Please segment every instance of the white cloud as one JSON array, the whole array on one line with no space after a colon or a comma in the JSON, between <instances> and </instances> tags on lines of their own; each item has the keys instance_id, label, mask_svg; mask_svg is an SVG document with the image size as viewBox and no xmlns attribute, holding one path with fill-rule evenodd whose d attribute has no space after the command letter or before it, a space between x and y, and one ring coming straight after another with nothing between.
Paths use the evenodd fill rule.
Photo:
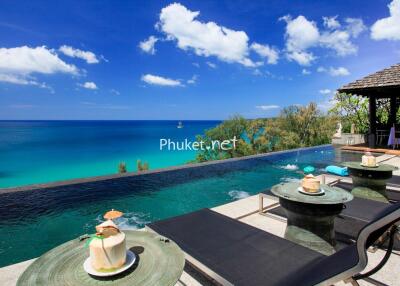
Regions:
<instances>
[{"instance_id":1,"label":"white cloud","mask_svg":"<svg viewBox=\"0 0 400 286\"><path fill-rule=\"evenodd\" d=\"M333 92L329 89L323 89L318 91L320 92L318 93L325 94L329 94Z\"/></svg>"},{"instance_id":2,"label":"white cloud","mask_svg":"<svg viewBox=\"0 0 400 286\"><path fill-rule=\"evenodd\" d=\"M108 63L110 61L108 59L103 56L105 55L100 55L100 59L103 60L103 61Z\"/></svg>"},{"instance_id":3,"label":"white cloud","mask_svg":"<svg viewBox=\"0 0 400 286\"><path fill-rule=\"evenodd\" d=\"M118 90L112 89L111 88L110 92L115 95L120 95L120 92Z\"/></svg>"},{"instance_id":4,"label":"white cloud","mask_svg":"<svg viewBox=\"0 0 400 286\"><path fill-rule=\"evenodd\" d=\"M310 52L306 52L307 49L314 46L318 44L320 34L315 22L307 20L304 16L301 15L294 19L289 15L279 18L287 22L285 34L286 44L287 56L289 60L293 60L302 65L310 65L313 60L315 60L315 56Z\"/></svg>"},{"instance_id":5,"label":"white cloud","mask_svg":"<svg viewBox=\"0 0 400 286\"><path fill-rule=\"evenodd\" d=\"M258 109L260 109L264 111L275 109L277 109L281 107L277 105L260 105L255 107Z\"/></svg>"},{"instance_id":6,"label":"white cloud","mask_svg":"<svg viewBox=\"0 0 400 286\"><path fill-rule=\"evenodd\" d=\"M336 29L332 31L326 31L321 33L321 36L319 41L321 46L327 48L334 50L338 56L344 56L353 54L357 54L358 48L352 41L353 38L357 38L366 28L361 18L346 18L345 20L346 26L342 29Z\"/></svg>"},{"instance_id":7,"label":"white cloud","mask_svg":"<svg viewBox=\"0 0 400 286\"><path fill-rule=\"evenodd\" d=\"M327 68L323 67L318 67L317 72L325 72L332 76L345 76L350 75L350 73L347 68L343 67L336 67L338 68L331 67Z\"/></svg>"},{"instance_id":8,"label":"white cloud","mask_svg":"<svg viewBox=\"0 0 400 286\"><path fill-rule=\"evenodd\" d=\"M122 105L104 104L100 104L93 102L81 102L81 104L87 108L94 109L102 109L119 110L126 110L131 109L131 107L126 105Z\"/></svg>"},{"instance_id":9,"label":"white cloud","mask_svg":"<svg viewBox=\"0 0 400 286\"><path fill-rule=\"evenodd\" d=\"M267 45L263 45L258 43L254 43L249 47L262 57L266 58L268 64L277 64L279 58L279 54L278 50L274 48Z\"/></svg>"},{"instance_id":10,"label":"white cloud","mask_svg":"<svg viewBox=\"0 0 400 286\"><path fill-rule=\"evenodd\" d=\"M304 16L301 15L294 19L292 19L290 15L280 18L287 22L286 30L286 34L287 40L286 44L289 51L297 51L306 49L313 46L318 42L319 36L319 31L317 27L315 22L307 20Z\"/></svg>"},{"instance_id":11,"label":"white cloud","mask_svg":"<svg viewBox=\"0 0 400 286\"><path fill-rule=\"evenodd\" d=\"M12 74L1 74L0 72L0 82L5 82L14 84L25 85L37 85L38 83L37 81L33 80L27 78Z\"/></svg>"},{"instance_id":12,"label":"white cloud","mask_svg":"<svg viewBox=\"0 0 400 286\"><path fill-rule=\"evenodd\" d=\"M35 48L31 48L27 46L20 46L22 47L10 48L0 48L0 73L27 75L34 73L50 74L59 73L78 74L78 69L73 65L68 64L61 60L55 52L45 46L39 46Z\"/></svg>"},{"instance_id":13,"label":"white cloud","mask_svg":"<svg viewBox=\"0 0 400 286\"><path fill-rule=\"evenodd\" d=\"M318 58L309 49L319 47L330 49L335 51L336 55L341 56L351 55L357 53L357 46L352 42L352 38L356 38L361 32L365 30L365 26L362 20L357 18L349 18L345 19L346 24L344 28L335 17L323 17L324 25L327 29L320 31L315 22L309 20L301 15L294 19L289 14L279 19L286 21L286 30L285 34L286 42L286 55L289 60L296 61L299 65L308 66Z\"/></svg>"},{"instance_id":14,"label":"white cloud","mask_svg":"<svg viewBox=\"0 0 400 286\"><path fill-rule=\"evenodd\" d=\"M178 3L174 3L164 7L161 11L159 21L156 26L161 31L167 35L167 40L172 40L176 41L179 48L186 51L191 49L196 55L205 57L214 56L220 60L230 63L238 63L248 67L254 67L263 63L255 63L248 57L249 51L248 41L249 39L247 35L244 31L236 31L219 25L214 22L202 22L196 19L200 14L199 10L194 12L188 9L184 6Z\"/></svg>"},{"instance_id":15,"label":"white cloud","mask_svg":"<svg viewBox=\"0 0 400 286\"><path fill-rule=\"evenodd\" d=\"M346 29L354 38L358 37L360 33L361 33L367 29L362 20L363 19L357 18L346 18L345 21L347 24Z\"/></svg>"},{"instance_id":16,"label":"white cloud","mask_svg":"<svg viewBox=\"0 0 400 286\"><path fill-rule=\"evenodd\" d=\"M169 86L171 87L182 86L182 84L180 80L176 80L159 76L155 75L148 74L141 76L141 80L147 83L152 85Z\"/></svg>"},{"instance_id":17,"label":"white cloud","mask_svg":"<svg viewBox=\"0 0 400 286\"><path fill-rule=\"evenodd\" d=\"M0 82L11 83L9 84L26 85L31 85L46 89L48 89L51 93L55 93L52 87L43 82L39 82L34 78L30 76L23 76L14 74L0 73Z\"/></svg>"},{"instance_id":18,"label":"white cloud","mask_svg":"<svg viewBox=\"0 0 400 286\"><path fill-rule=\"evenodd\" d=\"M327 48L328 48L332 49L336 51L337 55L342 56L344 56L357 53L357 46L354 45L350 40L351 35L348 31L340 30L336 30L332 32L325 32L321 34L320 41L321 45Z\"/></svg>"},{"instance_id":19,"label":"white cloud","mask_svg":"<svg viewBox=\"0 0 400 286\"><path fill-rule=\"evenodd\" d=\"M302 69L302 73L303 75L307 75L311 74L311 71L307 69Z\"/></svg>"},{"instance_id":20,"label":"white cloud","mask_svg":"<svg viewBox=\"0 0 400 286\"><path fill-rule=\"evenodd\" d=\"M375 40L400 40L400 0L393 0L388 6L390 15L389 17L383 18L378 20L372 25L371 30L371 38Z\"/></svg>"},{"instance_id":21,"label":"white cloud","mask_svg":"<svg viewBox=\"0 0 400 286\"><path fill-rule=\"evenodd\" d=\"M154 36L150 36L148 39L141 42L139 44L140 49L145 52L153 55L156 53L155 46L156 43L159 39Z\"/></svg>"},{"instance_id":22,"label":"white cloud","mask_svg":"<svg viewBox=\"0 0 400 286\"><path fill-rule=\"evenodd\" d=\"M260 76L264 74L257 68L253 70L253 75Z\"/></svg>"},{"instance_id":23,"label":"white cloud","mask_svg":"<svg viewBox=\"0 0 400 286\"><path fill-rule=\"evenodd\" d=\"M48 89L53 93L53 89L45 83L37 81L33 74L45 74L64 73L76 75L80 71L73 65L68 64L61 60L55 52L51 49L49 49L45 46L40 46L33 48L26 46L20 46L22 47L8 48L0 48L0 82L4 82L12 84L25 85L33 85L42 88Z\"/></svg>"},{"instance_id":24,"label":"white cloud","mask_svg":"<svg viewBox=\"0 0 400 286\"><path fill-rule=\"evenodd\" d=\"M338 56L344 56L353 54L357 54L358 47L350 40L359 36L366 28L362 20L358 18L345 18L346 25L344 29L336 29L332 31L326 31L321 34L319 41L321 46L334 50Z\"/></svg>"},{"instance_id":25,"label":"white cloud","mask_svg":"<svg viewBox=\"0 0 400 286\"><path fill-rule=\"evenodd\" d=\"M338 15L333 17L323 17L323 22L324 26L330 29L336 29L341 27L341 25L337 20Z\"/></svg>"},{"instance_id":26,"label":"white cloud","mask_svg":"<svg viewBox=\"0 0 400 286\"><path fill-rule=\"evenodd\" d=\"M308 66L317 58L311 52L299 51L293 51L287 54L287 58L290 60L294 60L295 61L299 64L303 66Z\"/></svg>"},{"instance_id":27,"label":"white cloud","mask_svg":"<svg viewBox=\"0 0 400 286\"><path fill-rule=\"evenodd\" d=\"M214 69L217 68L217 65L211 62L208 62L207 60L206 64L210 67Z\"/></svg>"},{"instance_id":28,"label":"white cloud","mask_svg":"<svg viewBox=\"0 0 400 286\"><path fill-rule=\"evenodd\" d=\"M86 82L80 85L81 86L84 88L94 90L98 89L97 85L93 82Z\"/></svg>"},{"instance_id":29,"label":"white cloud","mask_svg":"<svg viewBox=\"0 0 400 286\"><path fill-rule=\"evenodd\" d=\"M193 75L191 79L187 80L187 83L190 84L195 84L197 82L198 78L198 76L197 75Z\"/></svg>"},{"instance_id":30,"label":"white cloud","mask_svg":"<svg viewBox=\"0 0 400 286\"><path fill-rule=\"evenodd\" d=\"M80 50L81 49L76 49L70 46L64 45L59 48L59 50L60 52L67 56L74 58L79 58L86 61L89 64L94 64L99 63L99 60L93 52Z\"/></svg>"},{"instance_id":31,"label":"white cloud","mask_svg":"<svg viewBox=\"0 0 400 286\"><path fill-rule=\"evenodd\" d=\"M329 70L330 75L335 76L345 76L350 75L350 73L347 68L343 67L333 68L331 67Z\"/></svg>"},{"instance_id":32,"label":"white cloud","mask_svg":"<svg viewBox=\"0 0 400 286\"><path fill-rule=\"evenodd\" d=\"M247 67L253 68L262 66L264 63L262 61L254 62L250 59L249 58L245 58L241 63L243 65Z\"/></svg>"}]
</instances>

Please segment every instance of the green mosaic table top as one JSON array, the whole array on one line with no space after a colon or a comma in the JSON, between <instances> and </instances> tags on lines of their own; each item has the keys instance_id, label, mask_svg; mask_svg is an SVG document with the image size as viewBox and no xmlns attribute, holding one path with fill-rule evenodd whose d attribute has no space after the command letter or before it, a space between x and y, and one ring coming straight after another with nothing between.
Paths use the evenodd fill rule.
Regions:
<instances>
[{"instance_id":1,"label":"green mosaic table top","mask_svg":"<svg viewBox=\"0 0 400 286\"><path fill-rule=\"evenodd\" d=\"M126 242L127 248L134 252L137 256L137 262L127 271L118 275L106 278L96 278L91 276L84 271L83 264L85 260L89 255L89 248L85 246L86 241L81 241L77 239L67 242L51 250L43 255L30 265L27 269L20 277L16 286L60 285L67 286L100 285L133 286L138 285L149 286L153 286L157 285L162 286L175 285L182 274L185 262L184 255L181 249L172 240L165 241L161 240L159 235L145 231L124 231L126 235Z\"/></svg>"},{"instance_id":2,"label":"green mosaic table top","mask_svg":"<svg viewBox=\"0 0 400 286\"><path fill-rule=\"evenodd\" d=\"M275 195L281 198L302 203L317 204L325 205L330 204L336 204L345 203L353 199L353 195L350 193L342 189L337 187L333 187L326 185L321 184L321 189L325 192L321 195L310 195L299 192L299 188L301 187L301 184L296 182L292 182L288 183L284 183L276 185L271 188L271 192Z\"/></svg>"},{"instance_id":3,"label":"green mosaic table top","mask_svg":"<svg viewBox=\"0 0 400 286\"><path fill-rule=\"evenodd\" d=\"M385 164L378 164L378 166L374 167L366 167L361 165L360 162L344 162L340 165L342 165L345 167L346 167L359 170L368 171L385 172L389 172L399 169L396 167L391 165Z\"/></svg>"}]
</instances>

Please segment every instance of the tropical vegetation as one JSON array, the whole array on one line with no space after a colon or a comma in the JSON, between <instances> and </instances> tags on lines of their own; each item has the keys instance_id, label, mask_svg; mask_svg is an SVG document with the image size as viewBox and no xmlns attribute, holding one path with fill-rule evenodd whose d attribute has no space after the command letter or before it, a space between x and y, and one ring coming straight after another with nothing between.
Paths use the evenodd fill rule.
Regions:
<instances>
[{"instance_id":1,"label":"tropical vegetation","mask_svg":"<svg viewBox=\"0 0 400 286\"><path fill-rule=\"evenodd\" d=\"M324 115L317 107L316 103L311 103L306 106L290 106L282 110L280 114L277 118L268 118L249 120L237 115L223 122L214 128L205 131L205 134L197 136L197 142L204 142L205 146L211 146L214 140L222 141L234 138L238 139L234 147L228 150L214 149L212 148L201 150L197 153L196 161L200 162L238 157L294 148L312 146L330 143L332 136L335 132L337 121L336 115Z\"/></svg>"},{"instance_id":2,"label":"tropical vegetation","mask_svg":"<svg viewBox=\"0 0 400 286\"><path fill-rule=\"evenodd\" d=\"M118 165L118 173L123 174L121 173L126 173L127 171L127 166L125 162L120 162Z\"/></svg>"},{"instance_id":3,"label":"tropical vegetation","mask_svg":"<svg viewBox=\"0 0 400 286\"><path fill-rule=\"evenodd\" d=\"M343 128L342 132L350 132L351 126L353 124L355 125L356 133L366 134L368 132L369 124L368 114L369 98L343 93L337 93L334 97L333 103L334 103L333 107L329 110L329 114L330 114L339 118ZM388 123L389 116L390 110L390 100L387 98L376 99L377 107L376 113L377 115L377 123L384 125ZM397 113L397 121L400 121L400 108Z\"/></svg>"},{"instance_id":4,"label":"tropical vegetation","mask_svg":"<svg viewBox=\"0 0 400 286\"><path fill-rule=\"evenodd\" d=\"M149 166L148 162L143 162L139 159L138 161L137 159L137 171L145 171L149 170Z\"/></svg>"}]
</instances>

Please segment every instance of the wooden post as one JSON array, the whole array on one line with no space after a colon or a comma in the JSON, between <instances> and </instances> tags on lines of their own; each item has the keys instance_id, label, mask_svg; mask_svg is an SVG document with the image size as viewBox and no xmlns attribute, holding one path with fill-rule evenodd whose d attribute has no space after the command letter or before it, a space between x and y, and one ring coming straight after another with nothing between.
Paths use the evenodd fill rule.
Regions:
<instances>
[{"instance_id":1,"label":"wooden post","mask_svg":"<svg viewBox=\"0 0 400 286\"><path fill-rule=\"evenodd\" d=\"M395 96L393 94L390 98L390 107L389 122L389 126L392 127L396 122L396 115L398 107L397 106L397 101Z\"/></svg>"},{"instance_id":2,"label":"wooden post","mask_svg":"<svg viewBox=\"0 0 400 286\"><path fill-rule=\"evenodd\" d=\"M369 98L369 125L370 123L369 130L369 137L368 135L369 147L371 148L375 148L376 132L376 99L374 95L371 95Z\"/></svg>"}]
</instances>

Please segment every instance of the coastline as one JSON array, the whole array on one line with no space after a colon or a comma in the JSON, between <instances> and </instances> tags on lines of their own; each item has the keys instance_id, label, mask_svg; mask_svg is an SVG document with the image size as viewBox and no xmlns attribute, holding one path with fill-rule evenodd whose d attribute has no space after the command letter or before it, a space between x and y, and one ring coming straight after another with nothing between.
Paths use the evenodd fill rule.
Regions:
<instances>
[{"instance_id":1,"label":"coastline","mask_svg":"<svg viewBox=\"0 0 400 286\"><path fill-rule=\"evenodd\" d=\"M14 121L0 121L0 156L2 160L0 164L0 188L18 187L22 186L113 174L117 173L117 167L120 162L125 162L129 171L136 171L136 161L148 162L151 170L184 164L195 159L196 151L176 151L160 150L159 143L160 138L170 138L176 141L187 139L194 140L196 135L202 134L206 130L215 126L221 121L197 120L183 121L185 128L177 128L178 120L88 120L50 121L46 120Z\"/></svg>"}]
</instances>

